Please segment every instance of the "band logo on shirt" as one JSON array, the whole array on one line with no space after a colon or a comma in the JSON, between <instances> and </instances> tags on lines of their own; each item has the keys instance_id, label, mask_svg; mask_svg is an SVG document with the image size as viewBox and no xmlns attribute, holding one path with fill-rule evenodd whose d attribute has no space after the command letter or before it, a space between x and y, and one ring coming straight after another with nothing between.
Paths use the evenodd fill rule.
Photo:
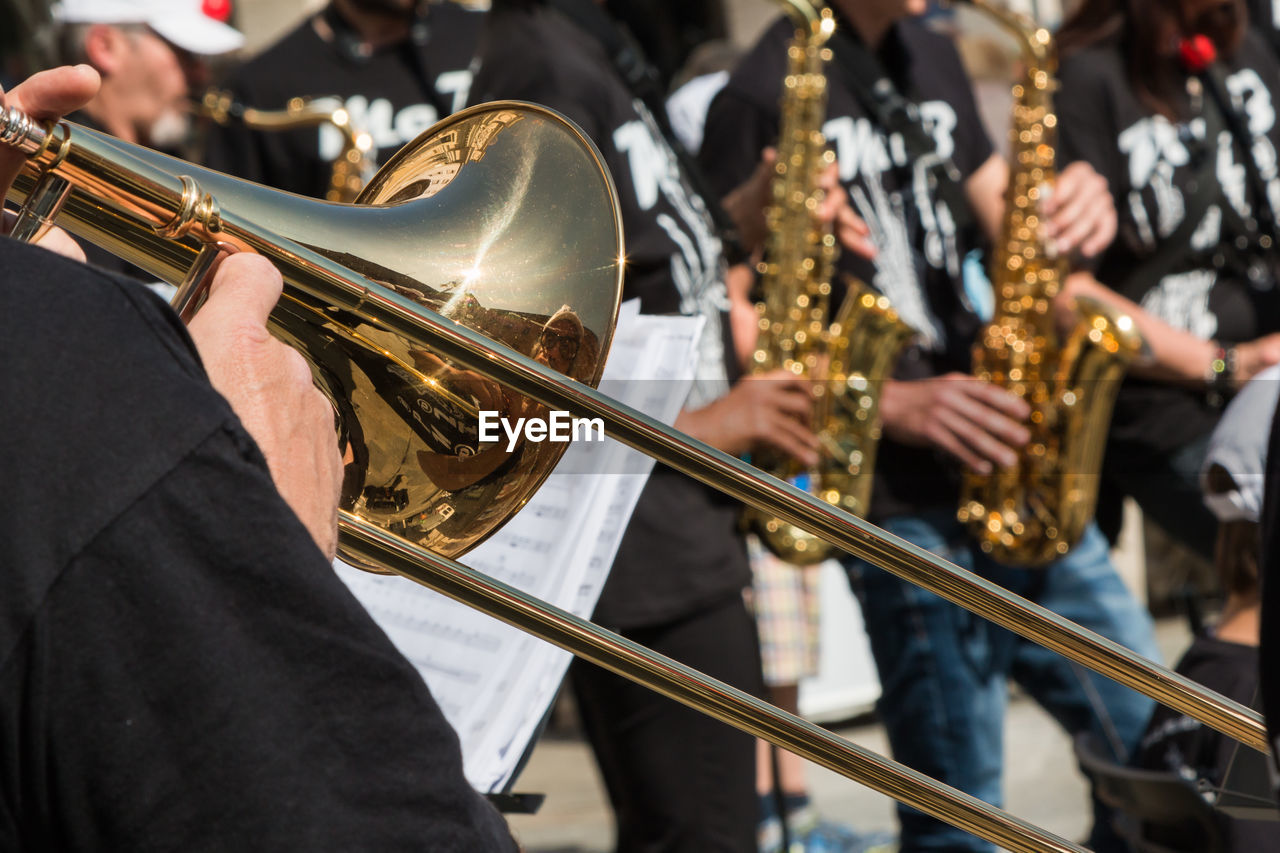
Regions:
<instances>
[{"instance_id":1,"label":"band logo on shirt","mask_svg":"<svg viewBox=\"0 0 1280 853\"><path fill-rule=\"evenodd\" d=\"M729 307L725 282L725 265L721 242L703 200L689 189L682 175L676 158L645 105L637 99L633 105L639 117L621 125L612 134L613 145L626 159L636 202L641 211L652 211L663 201L666 207L655 215L654 219L678 249L671 256L671 277L680 295L681 313L690 316L703 315L708 321L699 342L699 364L688 406L695 408L710 402L728 391L722 337L719 333L722 313Z\"/></svg>"},{"instance_id":2,"label":"band logo on shirt","mask_svg":"<svg viewBox=\"0 0 1280 853\"><path fill-rule=\"evenodd\" d=\"M955 220L946 204L935 196L925 163L912 163L899 134L887 134L868 118L843 116L826 121L823 130L828 141L835 149L841 181L849 192L851 204L871 229L871 240L878 248L872 285L887 296L903 320L917 330L921 344L934 349L945 341L945 326L930 306L923 289L917 257L934 269L944 270L954 279L960 278L962 258L957 244ZM934 100L918 104L922 122L933 138L938 158L950 158L955 149L956 112L946 101ZM907 168L913 169L909 186L887 190L883 179L886 173ZM912 223L920 228L922 240L912 240Z\"/></svg>"},{"instance_id":3,"label":"band logo on shirt","mask_svg":"<svg viewBox=\"0 0 1280 853\"><path fill-rule=\"evenodd\" d=\"M363 95L354 95L344 100L336 98L317 99L315 104L330 108L342 107L348 112L353 126L370 134L378 151L397 150L429 128L441 118L435 104L422 103L405 106L397 111L387 98L376 98L371 101ZM435 80L435 90L448 100L453 111L461 109L468 98L473 75L472 70L462 69L442 73ZM344 141L341 131L327 124L319 127L320 158L331 161L341 155Z\"/></svg>"},{"instance_id":4,"label":"band logo on shirt","mask_svg":"<svg viewBox=\"0 0 1280 853\"><path fill-rule=\"evenodd\" d=\"M1186 201L1175 172L1191 166L1192 154L1187 145L1186 135L1203 142L1206 131L1205 121L1199 117L1179 127L1160 114L1140 119L1117 136L1119 150L1127 158L1129 189L1126 205L1134 226L1134 236L1149 252L1181 225L1186 216ZM1141 306L1175 327L1208 339L1218 331L1218 320L1209 307L1209 295L1218 275L1213 269L1169 274L1143 295ZM1271 93L1254 69L1242 69L1226 77L1226 87L1239 111L1245 115L1252 140L1252 153L1273 209L1280 209L1280 182L1277 178L1277 151L1268 136L1277 120ZM1245 167L1237 159L1231 131L1222 130L1213 142L1214 174L1230 206L1244 218L1250 215ZM1200 251L1216 247L1222 239L1222 211L1217 204L1209 205L1190 237L1191 248Z\"/></svg>"}]
</instances>

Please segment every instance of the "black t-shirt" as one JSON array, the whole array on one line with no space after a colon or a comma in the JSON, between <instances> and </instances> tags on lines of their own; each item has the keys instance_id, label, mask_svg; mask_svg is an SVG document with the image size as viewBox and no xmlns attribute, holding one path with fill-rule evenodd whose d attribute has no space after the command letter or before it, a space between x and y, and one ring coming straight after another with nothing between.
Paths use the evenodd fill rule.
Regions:
<instances>
[{"instance_id":1,"label":"black t-shirt","mask_svg":"<svg viewBox=\"0 0 1280 853\"><path fill-rule=\"evenodd\" d=\"M363 57L341 28L333 41L323 39L310 18L276 44L235 71L226 86L243 106L279 111L294 97L316 98L345 107L354 126L372 134L379 165L437 121L460 108L466 102L472 78L470 65L483 15L451 3L429 4L429 12L413 38ZM329 187L333 161L341 151L341 134L331 126L276 132L252 131L235 122L210 128L204 160L211 168L291 192L321 198Z\"/></svg>"},{"instance_id":2,"label":"black t-shirt","mask_svg":"<svg viewBox=\"0 0 1280 853\"><path fill-rule=\"evenodd\" d=\"M275 488L260 452L223 399L212 390L177 316L144 287L0 238L0 311L12 324L0 344L0 472L14 497L0 516L0 842L0 850L285 850L422 849L455 851L516 850L502 819L464 780L458 742L421 679L342 584Z\"/></svg>"},{"instance_id":3,"label":"black t-shirt","mask_svg":"<svg viewBox=\"0 0 1280 853\"><path fill-rule=\"evenodd\" d=\"M1271 759L1275 772L1271 778L1277 786L1276 797L1280 802L1280 712L1269 712L1265 709L1280 709L1280 405L1272 420L1268 444L1263 507L1260 522L1261 552L1260 572L1262 604L1259 655L1262 704L1271 748Z\"/></svg>"},{"instance_id":4,"label":"black t-shirt","mask_svg":"<svg viewBox=\"0 0 1280 853\"><path fill-rule=\"evenodd\" d=\"M1247 8L1251 26L1258 30L1273 51L1280 55L1280 4L1275 0L1246 0L1245 4Z\"/></svg>"},{"instance_id":5,"label":"black t-shirt","mask_svg":"<svg viewBox=\"0 0 1280 853\"><path fill-rule=\"evenodd\" d=\"M1240 343L1280 329L1280 292L1270 274L1254 282L1222 247L1238 236L1221 208L1228 204L1245 217L1253 197L1242 165L1241 150L1224 129L1213 151L1201 147L1205 124L1187 100L1181 105L1194 119L1177 125L1143 105L1129 83L1120 45L1105 45L1083 51L1062 62L1057 103L1062 163L1085 159L1110 183L1120 220L1118 237L1099 261L1097 278L1167 323L1201 338ZM1127 454L1165 453L1210 432L1220 415L1201 389L1129 378L1118 395L1112 422L1110 451ZM1273 92L1280 92L1280 65L1258 35L1251 32L1228 65L1227 86L1241 100L1254 140L1254 154L1274 209L1280 209L1280 185L1276 169L1280 131ZM1220 188L1188 241L1190 250L1158 281L1142 272L1142 264L1155 255L1182 223L1201 157L1214 157L1213 179Z\"/></svg>"},{"instance_id":6,"label":"black t-shirt","mask_svg":"<svg viewBox=\"0 0 1280 853\"><path fill-rule=\"evenodd\" d=\"M898 363L897 378L912 379L971 369L971 353L980 323L964 293L961 266L965 255L979 245L975 233L955 227L952 212L898 144L863 106L835 60L827 68L829 101L823 132L837 156L841 178L855 211L866 221L879 252L873 262L842 252L838 268L886 294L904 321L916 329L919 338ZM979 115L970 84L953 44L915 20L903 20L892 26L876 56L901 93L915 102L941 156L950 158L965 180L994 152ZM776 144L780 123L779 100L786 69L787 47L794 35L794 25L785 17L771 26L741 61L709 109L700 157L715 191L725 194L752 175L764 147ZM924 508L955 504L958 468L935 451L901 445L886 437L881 439L870 516L873 520Z\"/></svg>"},{"instance_id":7,"label":"black t-shirt","mask_svg":"<svg viewBox=\"0 0 1280 853\"><path fill-rule=\"evenodd\" d=\"M700 408L727 391L726 348L722 330L727 305L722 248L702 199L693 192L647 110L629 93L595 40L555 10L537 8L492 10L481 38L479 70L472 88L472 102L511 98L544 103L577 123L599 148L618 188L627 254L624 298L639 297L644 313L701 314L709 320L700 345L698 373L687 407ZM642 493L595 612L596 621L617 629L652 625L687 615L708 604L739 593L751 579L744 548L736 529L740 505L716 491L658 465Z\"/></svg>"},{"instance_id":8,"label":"black t-shirt","mask_svg":"<svg viewBox=\"0 0 1280 853\"><path fill-rule=\"evenodd\" d=\"M1222 785L1232 759L1240 745L1232 739L1166 706L1157 705L1132 763L1140 768L1178 773L1191 780L1203 780L1215 787ZM1176 672L1247 707L1255 707L1259 680L1259 648L1202 636L1197 637L1177 665ZM1263 853L1280 850L1280 839L1273 822L1229 819L1224 816L1222 824L1228 842L1226 850L1235 853Z\"/></svg>"}]
</instances>

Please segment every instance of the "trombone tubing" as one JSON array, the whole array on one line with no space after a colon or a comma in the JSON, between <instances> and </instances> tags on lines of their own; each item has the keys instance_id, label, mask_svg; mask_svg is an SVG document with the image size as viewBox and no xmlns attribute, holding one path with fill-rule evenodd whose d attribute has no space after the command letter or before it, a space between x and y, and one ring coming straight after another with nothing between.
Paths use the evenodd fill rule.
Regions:
<instances>
[{"instance_id":1,"label":"trombone tubing","mask_svg":"<svg viewBox=\"0 0 1280 853\"><path fill-rule=\"evenodd\" d=\"M699 441L689 437L611 399L591 387L562 377L532 360L390 292L366 292L359 310L461 365L548 406L580 417L601 417L607 434L632 448L763 511L799 527L848 552L1099 673L1132 688L1264 753L1269 748L1261 715L1001 587Z\"/></svg>"},{"instance_id":2,"label":"trombone tubing","mask_svg":"<svg viewBox=\"0 0 1280 853\"><path fill-rule=\"evenodd\" d=\"M450 597L716 719L765 740L1006 849L1031 853L1083 853L1083 848L960 791L852 743L797 716L774 707L749 694L645 648L559 608L543 602L454 561L418 547L344 511L339 519L345 545L354 555Z\"/></svg>"},{"instance_id":3,"label":"trombone tubing","mask_svg":"<svg viewBox=\"0 0 1280 853\"><path fill-rule=\"evenodd\" d=\"M850 553L1097 672L1118 681L1259 751L1267 751L1265 726L1259 714L1125 648L825 502L627 407L415 302L318 253L257 227L232 211L191 201L201 195L193 179L177 177L145 160L122 143L76 128L76 135L86 143L71 141L68 123L41 127L12 107L0 113L0 142L25 152L37 176L31 194L58 178L85 191L105 206L119 208L157 233L177 231L230 251L253 250L274 261L284 276L286 297L293 291L363 316L422 347L550 407L581 417L601 417L610 436L767 514L793 524ZM214 228L206 216L190 216L193 207L205 213L213 209ZM10 195L30 199L19 190Z\"/></svg>"}]
</instances>

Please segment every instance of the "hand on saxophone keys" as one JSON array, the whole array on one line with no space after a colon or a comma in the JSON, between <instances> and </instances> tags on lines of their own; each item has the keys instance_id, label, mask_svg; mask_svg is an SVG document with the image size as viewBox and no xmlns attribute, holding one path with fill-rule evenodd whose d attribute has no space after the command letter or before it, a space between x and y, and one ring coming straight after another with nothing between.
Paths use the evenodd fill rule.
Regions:
<instances>
[{"instance_id":1,"label":"hand on saxophone keys","mask_svg":"<svg viewBox=\"0 0 1280 853\"><path fill-rule=\"evenodd\" d=\"M1024 400L1001 388L966 374L951 373L938 377L912 381L887 381L884 385L880 407L885 433L900 443L918 446L934 446L946 451L978 474L991 473L993 466L1008 467L1018 463L1017 449L1027 444L1031 434L1024 425L1031 410Z\"/></svg>"},{"instance_id":2,"label":"hand on saxophone keys","mask_svg":"<svg viewBox=\"0 0 1280 853\"><path fill-rule=\"evenodd\" d=\"M682 411L675 424L677 429L730 454L740 455L765 447L788 454L805 466L817 465L819 458L820 440L807 425L812 420L814 403L812 381L780 369L766 373L743 377L728 393L702 409Z\"/></svg>"},{"instance_id":3,"label":"hand on saxophone keys","mask_svg":"<svg viewBox=\"0 0 1280 853\"><path fill-rule=\"evenodd\" d=\"M1043 210L1047 217L1044 227L1044 236L1060 256L1076 252L1085 257L1095 257L1107 248L1115 238L1117 230L1117 216L1107 180L1085 161L1076 161L1063 169L1043 203Z\"/></svg>"}]
</instances>

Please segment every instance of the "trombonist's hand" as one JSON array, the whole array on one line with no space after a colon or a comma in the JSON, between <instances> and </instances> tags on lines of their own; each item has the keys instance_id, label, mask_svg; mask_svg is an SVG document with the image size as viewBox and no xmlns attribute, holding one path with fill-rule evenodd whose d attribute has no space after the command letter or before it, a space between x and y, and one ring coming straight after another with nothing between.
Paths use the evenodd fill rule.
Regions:
<instances>
[{"instance_id":1,"label":"trombonist's hand","mask_svg":"<svg viewBox=\"0 0 1280 853\"><path fill-rule=\"evenodd\" d=\"M54 121L86 104L96 95L101 82L98 73L88 65L60 67L36 73L6 93L0 90L0 106L18 108L35 121ZM6 193L24 162L24 155L0 145L0 193Z\"/></svg>"},{"instance_id":2,"label":"trombonist's hand","mask_svg":"<svg viewBox=\"0 0 1280 853\"><path fill-rule=\"evenodd\" d=\"M188 326L212 384L229 403L265 456L275 485L329 560L335 558L337 542L337 511L343 472L331 405L315 386L306 360L296 351L269 335L266 320L282 294L282 278L267 259L253 254L235 254L223 259L215 272L207 300Z\"/></svg>"},{"instance_id":3,"label":"trombonist's hand","mask_svg":"<svg viewBox=\"0 0 1280 853\"><path fill-rule=\"evenodd\" d=\"M18 108L34 120L53 121L83 106L96 95L100 82L97 71L86 65L60 67L37 73L6 94L0 89L0 106ZM37 245L79 261L86 260L83 251L62 229L54 227L37 241ZM0 145L0 200L6 195L25 159L22 154ZM6 210L0 225L0 233L8 234L12 228L14 215Z\"/></svg>"},{"instance_id":4,"label":"trombonist's hand","mask_svg":"<svg viewBox=\"0 0 1280 853\"><path fill-rule=\"evenodd\" d=\"M941 376L913 381L885 381L879 408L885 434L904 444L919 446L934 446L946 451L977 473L991 473L993 465L1006 467L1017 463L1016 449L1026 444L1031 435L1024 424L1031 410L1023 400L996 386L965 374L952 373Z\"/></svg>"},{"instance_id":5,"label":"trombonist's hand","mask_svg":"<svg viewBox=\"0 0 1280 853\"><path fill-rule=\"evenodd\" d=\"M820 442L807 425L812 417L814 402L811 381L779 369L766 374L745 377L735 384L729 393L700 409L682 411L675 422L675 428L728 453L739 456L763 445L787 454L808 467L818 463Z\"/></svg>"}]
</instances>

